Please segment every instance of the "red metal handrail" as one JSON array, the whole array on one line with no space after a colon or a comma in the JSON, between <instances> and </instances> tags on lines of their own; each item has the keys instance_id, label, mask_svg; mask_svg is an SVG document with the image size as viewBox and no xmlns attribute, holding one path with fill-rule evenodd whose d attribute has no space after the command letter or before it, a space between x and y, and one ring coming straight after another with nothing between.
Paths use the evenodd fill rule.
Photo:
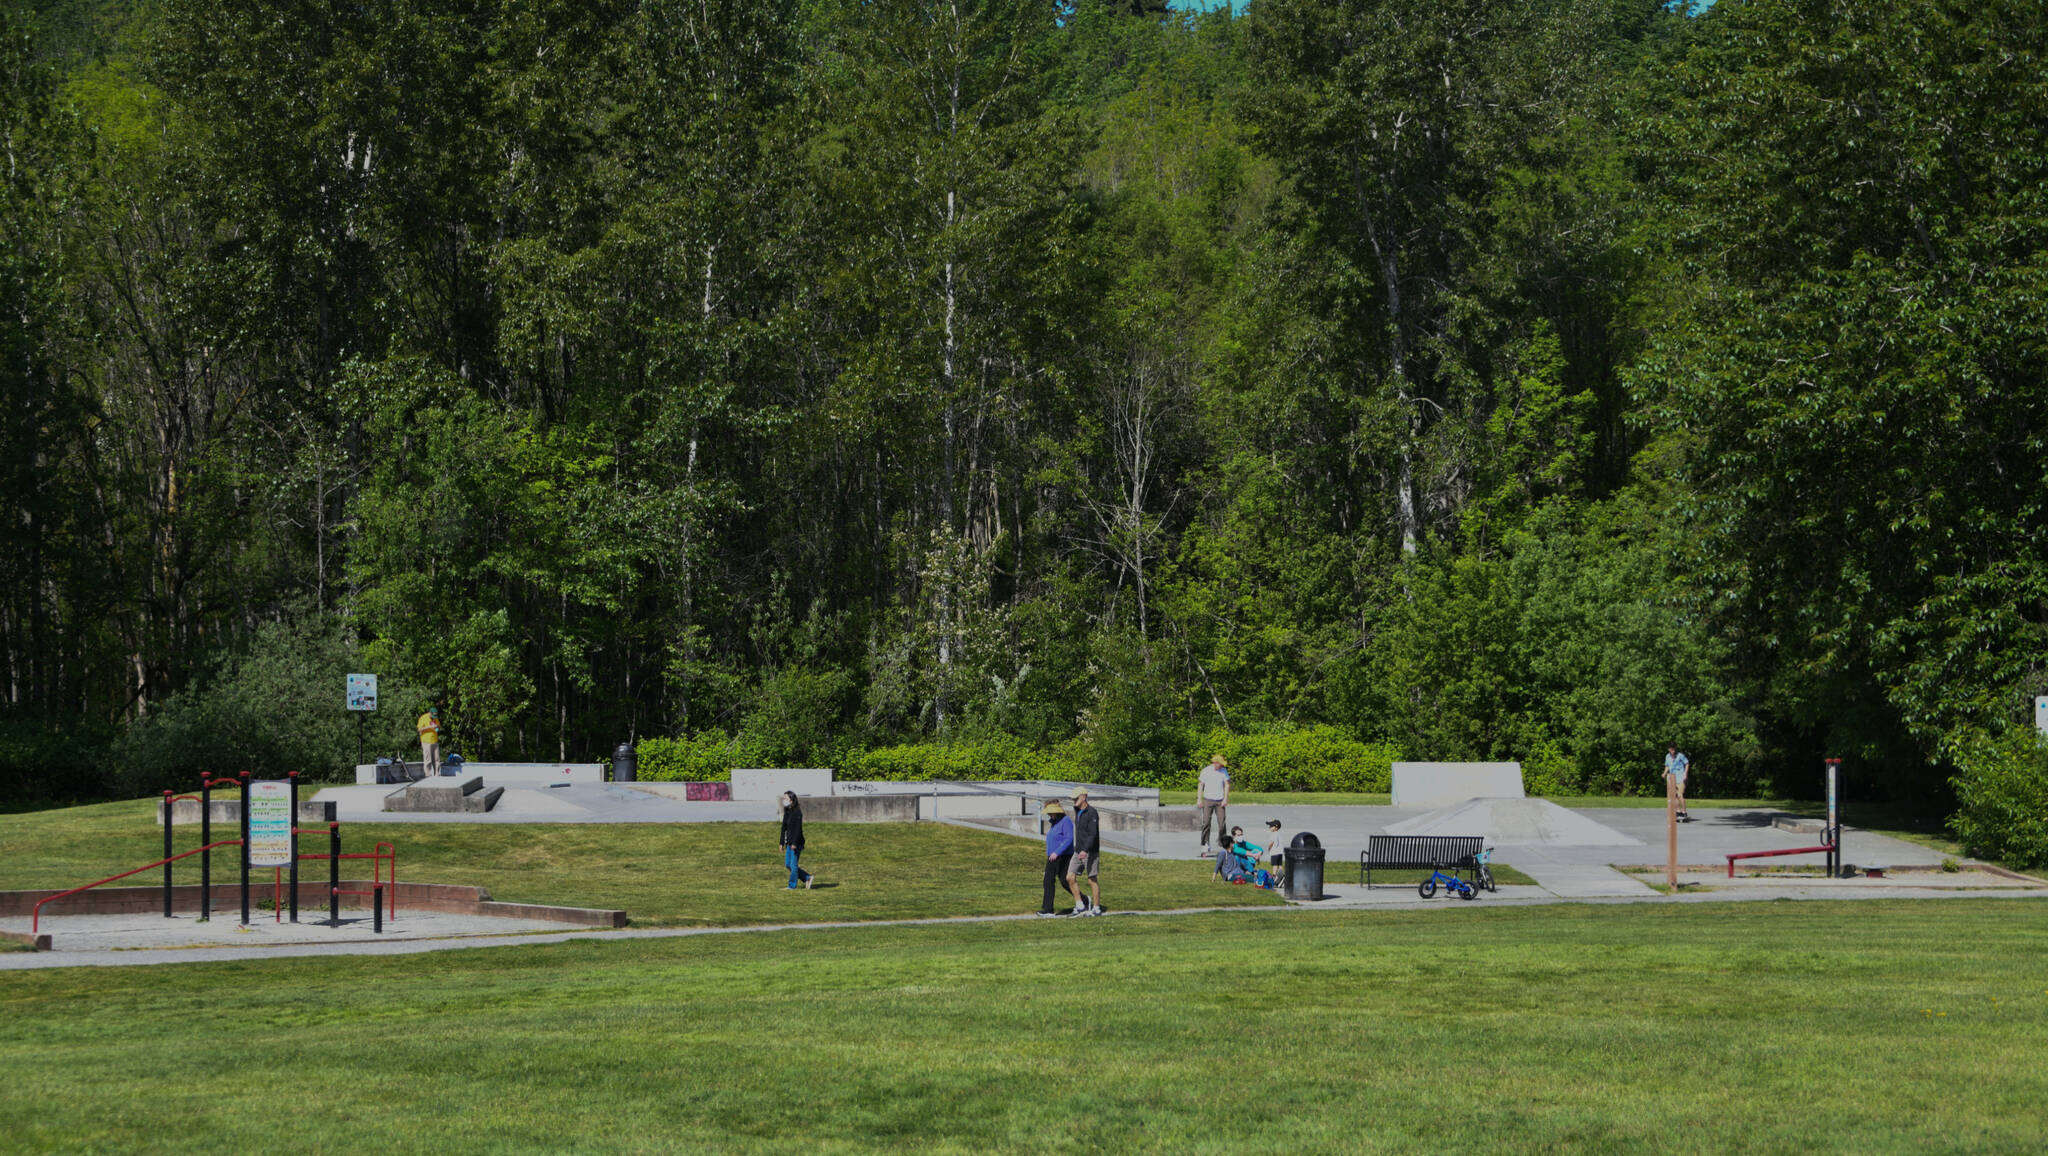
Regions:
<instances>
[{"instance_id":1,"label":"red metal handrail","mask_svg":"<svg viewBox=\"0 0 2048 1156\"><path fill-rule=\"evenodd\" d=\"M1738 853L1728 853L1726 857L1728 861L1728 878L1734 878L1733 872L1736 860L1741 859L1812 853L1827 853L1837 849L1832 843L1823 845L1779 850L1772 850Z\"/></svg>"},{"instance_id":2,"label":"red metal handrail","mask_svg":"<svg viewBox=\"0 0 2048 1156\"><path fill-rule=\"evenodd\" d=\"M154 869L183 858L219 847L242 844L240 839L219 841L162 859L135 869L66 891L48 896L37 902L32 910L32 934L39 929L40 909L44 904L82 892L135 874Z\"/></svg>"},{"instance_id":3,"label":"red metal handrail","mask_svg":"<svg viewBox=\"0 0 2048 1156\"><path fill-rule=\"evenodd\" d=\"M368 853L344 853L339 857L344 860L357 859L373 859L373 886L386 885L387 918L395 919L396 905L396 856L395 845L380 841L374 845L375 851ZM323 852L309 852L299 855L303 859L327 860L330 856ZM350 895L371 895L371 891L341 890L337 894ZM388 880L383 876L382 867L384 860L389 860L392 868ZM324 833L324 828L314 830Z\"/></svg>"}]
</instances>

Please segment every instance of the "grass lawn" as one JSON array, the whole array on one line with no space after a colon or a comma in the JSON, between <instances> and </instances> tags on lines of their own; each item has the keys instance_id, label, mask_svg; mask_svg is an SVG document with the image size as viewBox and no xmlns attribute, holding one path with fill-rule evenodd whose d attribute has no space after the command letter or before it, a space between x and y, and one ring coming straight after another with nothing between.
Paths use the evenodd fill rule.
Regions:
<instances>
[{"instance_id":1,"label":"grass lawn","mask_svg":"<svg viewBox=\"0 0 2048 1156\"><path fill-rule=\"evenodd\" d=\"M819 877L817 890L789 893L774 824L344 824L344 851L368 850L379 839L396 845L401 881L482 885L500 900L624 909L636 926L698 926L982 915L1036 911L1041 900L1042 852L1032 840L938 824L808 824L804 867ZM0 890L70 887L162 857L162 836L149 801L129 801L0 818ZM1110 910L1156 910L1194 906L1282 905L1272 893L1213 882L1208 862L1139 860L1111 854L1100 869L1103 904ZM199 846L197 824L176 828L178 850ZM181 864L179 882L197 883L197 859ZM232 860L215 860L216 879L232 880ZM162 879L152 872L129 882L144 886Z\"/></svg>"},{"instance_id":2,"label":"grass lawn","mask_svg":"<svg viewBox=\"0 0 2048 1156\"><path fill-rule=\"evenodd\" d=\"M1510 908L1460 905L1405 912L1292 912L790 932L469 950L422 957L320 959L0 973L0 1151L211 1151L1198 1152L2013 1152L2039 1149L2048 1105L2048 902L2019 900Z\"/></svg>"}]
</instances>

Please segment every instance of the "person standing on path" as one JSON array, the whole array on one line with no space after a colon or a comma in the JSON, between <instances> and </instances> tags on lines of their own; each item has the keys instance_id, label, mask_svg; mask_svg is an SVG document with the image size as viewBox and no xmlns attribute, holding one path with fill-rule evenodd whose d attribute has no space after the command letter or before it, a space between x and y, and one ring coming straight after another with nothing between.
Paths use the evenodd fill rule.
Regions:
<instances>
[{"instance_id":1,"label":"person standing on path","mask_svg":"<svg viewBox=\"0 0 2048 1156\"><path fill-rule=\"evenodd\" d=\"M1212 853L1210 845L1210 821L1214 818L1218 838L1228 842L1227 807L1231 782L1226 759L1217 753L1198 775L1197 805L1201 820L1201 845L1200 857L1210 857Z\"/></svg>"},{"instance_id":2,"label":"person standing on path","mask_svg":"<svg viewBox=\"0 0 2048 1156\"><path fill-rule=\"evenodd\" d=\"M1677 748L1675 744L1668 744L1663 773L1671 783L1677 802L1677 819L1682 822L1690 822L1685 800L1685 789L1689 766L1689 758Z\"/></svg>"},{"instance_id":3,"label":"person standing on path","mask_svg":"<svg viewBox=\"0 0 2048 1156\"><path fill-rule=\"evenodd\" d=\"M784 850L785 864L789 872L787 889L812 889L814 877L800 868L799 859L805 844L802 812L793 791L785 791L781 797L782 809L780 843Z\"/></svg>"},{"instance_id":4,"label":"person standing on path","mask_svg":"<svg viewBox=\"0 0 2048 1156\"><path fill-rule=\"evenodd\" d=\"M422 760L426 775L430 777L438 774L440 769L439 745L442 728L439 706L430 706L427 712L421 715L417 722L417 730L422 750Z\"/></svg>"},{"instance_id":5,"label":"person standing on path","mask_svg":"<svg viewBox=\"0 0 2048 1156\"><path fill-rule=\"evenodd\" d=\"M1074 850L1073 825L1058 800L1049 800L1045 806L1044 814L1048 822L1046 834L1046 862L1043 881L1043 895L1040 916L1052 916L1058 914L1055 909L1055 883L1065 887L1077 908L1080 902L1072 884L1067 877Z\"/></svg>"},{"instance_id":6,"label":"person standing on path","mask_svg":"<svg viewBox=\"0 0 2048 1156\"><path fill-rule=\"evenodd\" d=\"M1100 855L1099 816L1089 803L1087 790L1079 789L1073 795L1075 809L1071 820L1073 829L1073 855L1067 874L1068 889L1075 895L1076 905L1073 914L1077 916L1100 915L1098 875ZM1089 896L1085 901L1080 895L1079 881L1086 878Z\"/></svg>"}]
</instances>

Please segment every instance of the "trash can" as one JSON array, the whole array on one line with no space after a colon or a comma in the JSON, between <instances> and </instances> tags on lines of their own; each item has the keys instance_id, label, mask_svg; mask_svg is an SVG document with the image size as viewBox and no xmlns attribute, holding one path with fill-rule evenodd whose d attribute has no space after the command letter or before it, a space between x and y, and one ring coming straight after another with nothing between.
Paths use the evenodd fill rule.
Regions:
<instances>
[{"instance_id":1,"label":"trash can","mask_svg":"<svg viewBox=\"0 0 2048 1156\"><path fill-rule=\"evenodd\" d=\"M613 753L611 771L611 782L635 782L637 777L637 753L630 743L620 743Z\"/></svg>"},{"instance_id":2,"label":"trash can","mask_svg":"<svg viewBox=\"0 0 2048 1156\"><path fill-rule=\"evenodd\" d=\"M443 777L458 776L463 772L464 760L459 754L451 753L443 758L440 772Z\"/></svg>"},{"instance_id":3,"label":"trash can","mask_svg":"<svg viewBox=\"0 0 2048 1156\"><path fill-rule=\"evenodd\" d=\"M1283 893L1285 898L1300 900L1319 900L1323 898L1324 852L1317 837L1306 831L1296 834L1284 853L1287 872Z\"/></svg>"}]
</instances>

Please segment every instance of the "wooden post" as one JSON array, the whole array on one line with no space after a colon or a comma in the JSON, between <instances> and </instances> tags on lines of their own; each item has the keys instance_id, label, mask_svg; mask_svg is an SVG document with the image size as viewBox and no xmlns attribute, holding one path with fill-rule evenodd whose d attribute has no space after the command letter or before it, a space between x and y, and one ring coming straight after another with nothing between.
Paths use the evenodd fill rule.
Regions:
<instances>
[{"instance_id":1,"label":"wooden post","mask_svg":"<svg viewBox=\"0 0 2048 1156\"><path fill-rule=\"evenodd\" d=\"M1666 774L1667 800L1667 867L1666 878L1667 884L1675 894L1678 887L1676 867L1677 853L1677 804L1676 781L1671 775Z\"/></svg>"}]
</instances>

